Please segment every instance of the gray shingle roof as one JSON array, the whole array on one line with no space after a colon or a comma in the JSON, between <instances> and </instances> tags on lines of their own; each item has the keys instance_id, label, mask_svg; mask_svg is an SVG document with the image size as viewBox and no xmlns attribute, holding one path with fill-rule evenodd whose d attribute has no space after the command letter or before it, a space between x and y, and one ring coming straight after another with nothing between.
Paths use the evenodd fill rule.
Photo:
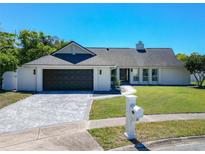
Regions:
<instances>
[{"instance_id":1,"label":"gray shingle roof","mask_svg":"<svg viewBox=\"0 0 205 154\"><path fill-rule=\"evenodd\" d=\"M109 50L106 49L108 48L88 48L90 47L86 48L91 51L97 55L92 56L88 58L78 58L79 55L64 54L61 56L50 55L46 56L40 58L25 64L26 65L58 65L79 66L117 66L115 65L122 67L156 67L181 67L185 65L181 62L182 61L177 60L171 48L146 48L145 51L147 52L139 52L134 48L109 48ZM74 59L72 58L78 59L80 60L74 63L69 59Z\"/></svg>"}]
</instances>

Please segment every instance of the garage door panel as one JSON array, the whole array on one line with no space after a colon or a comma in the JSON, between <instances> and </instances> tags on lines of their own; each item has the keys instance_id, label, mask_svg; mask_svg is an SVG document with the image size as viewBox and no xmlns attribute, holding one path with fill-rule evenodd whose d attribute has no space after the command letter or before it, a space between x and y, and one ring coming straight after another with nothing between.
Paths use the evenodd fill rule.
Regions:
<instances>
[{"instance_id":1,"label":"garage door panel","mask_svg":"<svg viewBox=\"0 0 205 154\"><path fill-rule=\"evenodd\" d=\"M50 69L44 69L43 72L43 89L46 90L93 90L93 70L90 69L88 70L81 69L77 70L68 70L62 69L64 70Z\"/></svg>"}]
</instances>

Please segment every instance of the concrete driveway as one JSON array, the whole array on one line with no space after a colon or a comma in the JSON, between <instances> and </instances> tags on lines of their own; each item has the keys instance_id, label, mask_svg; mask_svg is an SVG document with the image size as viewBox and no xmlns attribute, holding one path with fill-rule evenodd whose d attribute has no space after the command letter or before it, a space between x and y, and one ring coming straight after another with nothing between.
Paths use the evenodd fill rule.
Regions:
<instances>
[{"instance_id":1,"label":"concrete driveway","mask_svg":"<svg viewBox=\"0 0 205 154\"><path fill-rule=\"evenodd\" d=\"M92 92L50 92L48 93L36 94L29 97L14 104L8 106L0 110L0 133L7 132L22 130L31 128L51 125L69 122L75 122L79 121L88 120L89 112L91 106L92 100Z\"/></svg>"}]
</instances>

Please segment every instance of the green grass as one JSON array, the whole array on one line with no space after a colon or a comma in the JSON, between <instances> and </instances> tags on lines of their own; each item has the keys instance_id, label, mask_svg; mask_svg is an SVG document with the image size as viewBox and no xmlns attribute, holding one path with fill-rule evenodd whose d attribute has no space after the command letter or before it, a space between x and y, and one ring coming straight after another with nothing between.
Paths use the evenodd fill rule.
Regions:
<instances>
[{"instance_id":1,"label":"green grass","mask_svg":"<svg viewBox=\"0 0 205 154\"><path fill-rule=\"evenodd\" d=\"M117 98L113 98L102 100L100 100L94 101L90 112L90 119L103 119L113 117L120 117L125 116L125 97L115 97Z\"/></svg>"},{"instance_id":2,"label":"green grass","mask_svg":"<svg viewBox=\"0 0 205 154\"><path fill-rule=\"evenodd\" d=\"M13 103L17 102L17 101L25 98L32 95L32 93L28 92L17 92L5 91L1 91L0 89L0 109Z\"/></svg>"},{"instance_id":3,"label":"green grass","mask_svg":"<svg viewBox=\"0 0 205 154\"><path fill-rule=\"evenodd\" d=\"M192 82L193 85L197 85L197 82ZM202 85L203 86L205 86L205 80Z\"/></svg>"},{"instance_id":4,"label":"green grass","mask_svg":"<svg viewBox=\"0 0 205 154\"><path fill-rule=\"evenodd\" d=\"M137 86L139 87L134 87L138 90L137 91L136 95L138 96L137 104L143 108L146 115L147 114L158 114L181 113L186 113L205 112L205 89L200 89L192 87L172 86ZM98 100L93 103L90 115L90 119L102 119L116 117L121 117L125 116L125 98L123 97L117 97L119 98L114 98L102 100Z\"/></svg>"},{"instance_id":5,"label":"green grass","mask_svg":"<svg viewBox=\"0 0 205 154\"><path fill-rule=\"evenodd\" d=\"M141 123L137 124L137 140L141 142L156 140L161 139L177 137L196 136L205 135L205 120L190 120L186 121L173 121L159 122L145 123ZM122 126L118 127L112 127L93 129L89 130L89 132L104 149L106 150L123 146L127 145L132 144L131 142L126 139L124 135L125 130L126 129Z\"/></svg>"}]
</instances>

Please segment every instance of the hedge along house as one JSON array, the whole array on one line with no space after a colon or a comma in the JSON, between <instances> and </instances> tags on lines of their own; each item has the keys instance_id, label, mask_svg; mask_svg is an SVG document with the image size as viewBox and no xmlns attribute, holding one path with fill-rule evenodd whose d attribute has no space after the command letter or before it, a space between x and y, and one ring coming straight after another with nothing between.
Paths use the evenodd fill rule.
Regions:
<instances>
[{"instance_id":1,"label":"hedge along house","mask_svg":"<svg viewBox=\"0 0 205 154\"><path fill-rule=\"evenodd\" d=\"M184 65L181 61L177 60L171 48L145 48L142 42L137 43L136 48L98 48L92 47L86 48L73 41L71 41L68 45L50 55L45 56L25 64L17 70L17 90L22 91L36 91L59 90L83 90L106 91L111 90L111 73L116 72L117 79L123 84L169 85L186 85L190 84L190 73L185 69Z\"/></svg>"}]
</instances>

